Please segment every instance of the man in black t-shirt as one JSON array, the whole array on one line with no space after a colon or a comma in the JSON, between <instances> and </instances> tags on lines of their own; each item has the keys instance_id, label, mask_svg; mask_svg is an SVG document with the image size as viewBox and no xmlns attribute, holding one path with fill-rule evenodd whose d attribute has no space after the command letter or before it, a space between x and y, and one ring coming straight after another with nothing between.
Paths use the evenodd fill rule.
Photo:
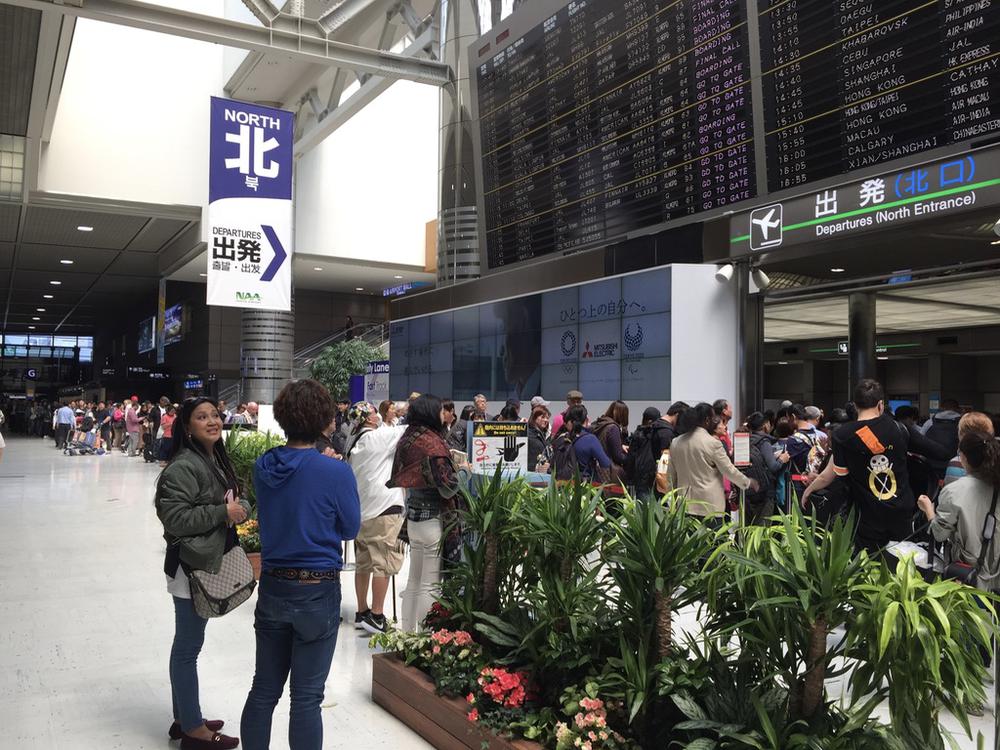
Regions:
<instances>
[{"instance_id":1,"label":"man in black t-shirt","mask_svg":"<svg viewBox=\"0 0 1000 750\"><path fill-rule=\"evenodd\" d=\"M884 414L884 392L881 385L873 379L863 379L856 388L853 396L859 410L858 419L841 425L832 436L833 456L826 469L808 487L802 497L803 507L808 507L809 497L813 492L826 488L837 476L846 478L858 523L855 539L856 548L875 552L891 541L899 541L911 535L915 500L909 482L907 463L908 433L888 414Z\"/></svg>"}]
</instances>

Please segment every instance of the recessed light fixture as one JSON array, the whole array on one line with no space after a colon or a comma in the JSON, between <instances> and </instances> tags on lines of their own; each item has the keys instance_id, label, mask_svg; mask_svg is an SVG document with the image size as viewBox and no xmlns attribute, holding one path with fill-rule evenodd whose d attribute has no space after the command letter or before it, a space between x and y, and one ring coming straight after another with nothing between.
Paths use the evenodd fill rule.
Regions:
<instances>
[{"instance_id":1,"label":"recessed light fixture","mask_svg":"<svg viewBox=\"0 0 1000 750\"><path fill-rule=\"evenodd\" d=\"M889 359L889 357L887 356L878 356L877 359L880 360L884 361Z\"/></svg>"},{"instance_id":2,"label":"recessed light fixture","mask_svg":"<svg viewBox=\"0 0 1000 750\"><path fill-rule=\"evenodd\" d=\"M45 299L54 299L54 296L50 294L44 294L43 297Z\"/></svg>"},{"instance_id":3,"label":"recessed light fixture","mask_svg":"<svg viewBox=\"0 0 1000 750\"><path fill-rule=\"evenodd\" d=\"M58 286L62 284L62 282L57 280L53 280L49 282L49 284L54 286Z\"/></svg>"},{"instance_id":4,"label":"recessed light fixture","mask_svg":"<svg viewBox=\"0 0 1000 750\"><path fill-rule=\"evenodd\" d=\"M836 267L834 267L829 270L833 273L841 273L845 272L845 268Z\"/></svg>"},{"instance_id":5,"label":"recessed light fixture","mask_svg":"<svg viewBox=\"0 0 1000 750\"><path fill-rule=\"evenodd\" d=\"M36 311L39 312L46 312L46 309L44 308L38 307L40 308L36 308Z\"/></svg>"},{"instance_id":6,"label":"recessed light fixture","mask_svg":"<svg viewBox=\"0 0 1000 750\"><path fill-rule=\"evenodd\" d=\"M312 268L315 271L321 271L324 269L321 267L317 266Z\"/></svg>"},{"instance_id":7,"label":"recessed light fixture","mask_svg":"<svg viewBox=\"0 0 1000 750\"><path fill-rule=\"evenodd\" d=\"M989 244L994 245L1000 245L1000 239L993 241Z\"/></svg>"},{"instance_id":8,"label":"recessed light fixture","mask_svg":"<svg viewBox=\"0 0 1000 750\"><path fill-rule=\"evenodd\" d=\"M204 278L207 277L207 273L199 273L199 276Z\"/></svg>"},{"instance_id":9,"label":"recessed light fixture","mask_svg":"<svg viewBox=\"0 0 1000 750\"><path fill-rule=\"evenodd\" d=\"M356 287L355 290L359 292L364 291L364 288L362 287Z\"/></svg>"},{"instance_id":10,"label":"recessed light fixture","mask_svg":"<svg viewBox=\"0 0 1000 750\"><path fill-rule=\"evenodd\" d=\"M73 265L75 261L68 259L62 259L61 258L60 263L64 265Z\"/></svg>"},{"instance_id":11,"label":"recessed light fixture","mask_svg":"<svg viewBox=\"0 0 1000 750\"><path fill-rule=\"evenodd\" d=\"M93 226L81 225L77 227L77 230L83 232L89 232L93 231Z\"/></svg>"},{"instance_id":12,"label":"recessed light fixture","mask_svg":"<svg viewBox=\"0 0 1000 750\"><path fill-rule=\"evenodd\" d=\"M42 319L39 317L35 316L31 318L33 319L31 320L35 321L39 321Z\"/></svg>"},{"instance_id":13,"label":"recessed light fixture","mask_svg":"<svg viewBox=\"0 0 1000 750\"><path fill-rule=\"evenodd\" d=\"M37 327L33 325L29 325L28 328L30 330L35 330L36 328Z\"/></svg>"},{"instance_id":14,"label":"recessed light fixture","mask_svg":"<svg viewBox=\"0 0 1000 750\"><path fill-rule=\"evenodd\" d=\"M401 275L394 275L394 277L392 278L399 280L403 279L403 276Z\"/></svg>"},{"instance_id":15,"label":"recessed light fixture","mask_svg":"<svg viewBox=\"0 0 1000 750\"><path fill-rule=\"evenodd\" d=\"M779 360L778 365L786 365L789 363L786 361L780 361Z\"/></svg>"}]
</instances>

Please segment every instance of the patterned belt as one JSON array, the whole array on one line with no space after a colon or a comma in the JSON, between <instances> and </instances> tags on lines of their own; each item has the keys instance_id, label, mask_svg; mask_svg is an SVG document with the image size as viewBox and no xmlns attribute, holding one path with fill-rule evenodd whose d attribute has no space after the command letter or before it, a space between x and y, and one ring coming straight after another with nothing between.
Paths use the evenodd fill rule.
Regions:
<instances>
[{"instance_id":1,"label":"patterned belt","mask_svg":"<svg viewBox=\"0 0 1000 750\"><path fill-rule=\"evenodd\" d=\"M339 580L340 570L324 571L315 571L286 568L275 568L264 571L265 574L275 577L287 580L313 581L320 580Z\"/></svg>"}]
</instances>

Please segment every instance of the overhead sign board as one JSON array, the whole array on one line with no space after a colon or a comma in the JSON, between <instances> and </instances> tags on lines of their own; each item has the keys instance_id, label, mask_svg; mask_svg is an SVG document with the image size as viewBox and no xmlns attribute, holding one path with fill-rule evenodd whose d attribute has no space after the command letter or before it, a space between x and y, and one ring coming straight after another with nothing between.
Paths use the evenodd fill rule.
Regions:
<instances>
[{"instance_id":1,"label":"overhead sign board","mask_svg":"<svg viewBox=\"0 0 1000 750\"><path fill-rule=\"evenodd\" d=\"M211 305L289 311L291 307L292 150L294 115L287 111L219 98L211 97L209 193L206 240L207 244L207 303Z\"/></svg>"},{"instance_id":2,"label":"overhead sign board","mask_svg":"<svg viewBox=\"0 0 1000 750\"><path fill-rule=\"evenodd\" d=\"M474 472L482 474L493 474L500 464L505 471L518 471L526 474L528 470L527 441L527 424L522 422L475 422L472 437L472 466Z\"/></svg>"},{"instance_id":3,"label":"overhead sign board","mask_svg":"<svg viewBox=\"0 0 1000 750\"><path fill-rule=\"evenodd\" d=\"M917 221L994 205L1000 201L1000 149L993 148L955 156L856 182L832 187L764 206L733 216L730 227L730 256L734 257L844 237L895 227Z\"/></svg>"},{"instance_id":4,"label":"overhead sign board","mask_svg":"<svg viewBox=\"0 0 1000 750\"><path fill-rule=\"evenodd\" d=\"M395 286L383 289L382 292L383 297L401 296L412 290L430 286L429 282L418 282L405 282Z\"/></svg>"}]
</instances>

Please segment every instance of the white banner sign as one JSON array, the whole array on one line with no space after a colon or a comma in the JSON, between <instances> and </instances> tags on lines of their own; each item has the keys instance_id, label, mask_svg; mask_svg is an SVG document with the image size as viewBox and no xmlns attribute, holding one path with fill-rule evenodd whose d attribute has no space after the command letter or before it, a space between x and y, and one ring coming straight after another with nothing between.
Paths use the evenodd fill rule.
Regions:
<instances>
[{"instance_id":1,"label":"white banner sign","mask_svg":"<svg viewBox=\"0 0 1000 750\"><path fill-rule=\"evenodd\" d=\"M207 303L211 305L289 311L291 306L292 147L294 116L291 112L213 97L211 103L209 201L207 216Z\"/></svg>"},{"instance_id":2,"label":"white banner sign","mask_svg":"<svg viewBox=\"0 0 1000 750\"><path fill-rule=\"evenodd\" d=\"M389 361L376 361L368 363L364 380L365 388L365 400L377 406L380 402L389 398Z\"/></svg>"}]
</instances>

